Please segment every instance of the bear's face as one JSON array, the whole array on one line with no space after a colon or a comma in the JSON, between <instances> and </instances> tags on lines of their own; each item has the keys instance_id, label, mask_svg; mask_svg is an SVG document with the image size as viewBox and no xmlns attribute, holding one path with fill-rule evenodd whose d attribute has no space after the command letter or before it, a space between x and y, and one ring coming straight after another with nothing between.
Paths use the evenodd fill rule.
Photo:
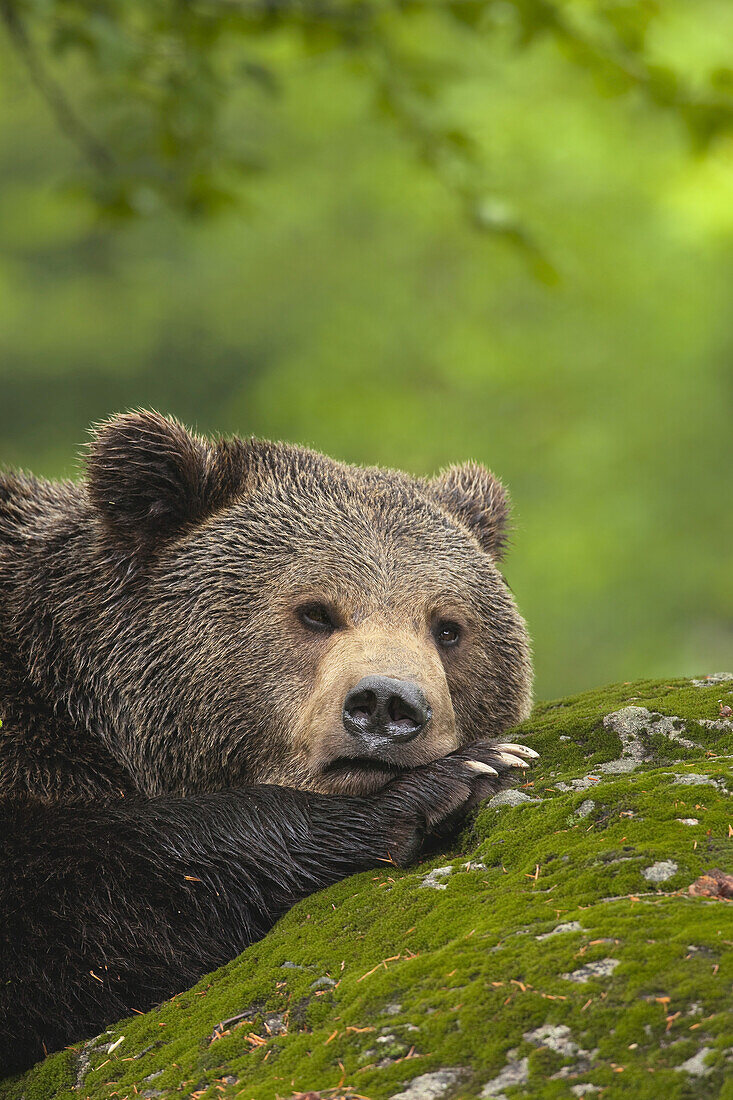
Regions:
<instances>
[{"instance_id":1,"label":"bear's face","mask_svg":"<svg viewBox=\"0 0 733 1100\"><path fill-rule=\"evenodd\" d=\"M103 517L102 537L145 574L145 602L120 652L135 651L121 667L116 689L132 715L123 751L126 760L159 774L157 789L199 789L245 782L272 782L327 792L365 793L384 784L399 771L433 760L479 737L495 736L528 713L530 666L526 629L495 563L504 538L507 499L498 483L481 467L456 467L433 481L414 480L395 472L348 467L300 448L249 441L209 446L164 419L141 414L109 422L92 446L90 494Z\"/></svg>"}]
</instances>

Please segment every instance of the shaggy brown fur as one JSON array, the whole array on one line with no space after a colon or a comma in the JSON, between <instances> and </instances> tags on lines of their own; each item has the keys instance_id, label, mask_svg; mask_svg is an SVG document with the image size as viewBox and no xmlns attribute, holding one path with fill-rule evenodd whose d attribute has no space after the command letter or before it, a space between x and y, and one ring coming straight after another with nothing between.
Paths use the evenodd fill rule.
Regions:
<instances>
[{"instance_id":1,"label":"shaggy brown fur","mask_svg":"<svg viewBox=\"0 0 733 1100\"><path fill-rule=\"evenodd\" d=\"M43 1050L85 1034L131 1008L141 1009L242 949L306 892L392 854L401 863L415 856L426 837L455 826L476 799L500 787L510 762L491 744L461 748L499 734L528 713L531 671L526 629L496 563L505 544L507 497L494 476L474 464L451 469L429 481L390 471L349 467L302 448L253 440L207 442L155 413L135 413L111 419L94 434L85 483L52 483L13 473L0 477L0 801L14 845L0 876L0 905L20 921L4 921L8 982L2 987L19 1025L7 1031L6 1065L24 1064ZM194 864L213 887L205 905L184 877ZM100 992L87 974L107 965L109 985ZM218 904L215 883L230 900ZM135 896L144 875L147 897Z\"/></svg>"}]
</instances>

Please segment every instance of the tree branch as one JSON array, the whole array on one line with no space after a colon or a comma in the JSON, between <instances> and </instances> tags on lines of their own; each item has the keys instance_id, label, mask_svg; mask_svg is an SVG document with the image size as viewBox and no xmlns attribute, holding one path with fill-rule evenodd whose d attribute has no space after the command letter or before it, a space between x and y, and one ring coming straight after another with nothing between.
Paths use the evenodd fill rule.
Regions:
<instances>
[{"instance_id":1,"label":"tree branch","mask_svg":"<svg viewBox=\"0 0 733 1100\"><path fill-rule=\"evenodd\" d=\"M0 17L6 29L10 42L26 68L32 82L52 112L59 128L78 149L98 173L108 173L114 167L114 159L108 150L88 128L75 112L61 87L54 81L45 68L32 43L24 26L12 4L12 0L0 0Z\"/></svg>"}]
</instances>

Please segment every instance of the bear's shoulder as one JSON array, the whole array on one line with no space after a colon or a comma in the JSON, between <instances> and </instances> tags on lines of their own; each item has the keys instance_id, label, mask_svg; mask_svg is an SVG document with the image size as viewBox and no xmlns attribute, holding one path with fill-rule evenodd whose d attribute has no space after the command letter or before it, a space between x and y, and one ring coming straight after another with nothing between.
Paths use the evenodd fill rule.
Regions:
<instances>
[{"instance_id":1,"label":"bear's shoulder","mask_svg":"<svg viewBox=\"0 0 733 1100\"><path fill-rule=\"evenodd\" d=\"M55 547L64 543L84 512L85 492L83 485L69 481L49 481L20 472L0 472L0 797L28 795L48 800L69 800L77 797L101 799L125 797L135 792L129 776L97 738L59 713L40 694L33 681L32 662L20 655L16 634L16 622L23 609L42 598L48 581L34 565L40 563L52 572Z\"/></svg>"}]
</instances>

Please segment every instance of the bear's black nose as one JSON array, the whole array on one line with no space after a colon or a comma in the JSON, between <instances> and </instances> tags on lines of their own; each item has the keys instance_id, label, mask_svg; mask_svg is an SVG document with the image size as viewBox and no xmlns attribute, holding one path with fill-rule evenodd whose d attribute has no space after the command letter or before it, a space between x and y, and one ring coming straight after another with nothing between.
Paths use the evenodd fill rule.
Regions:
<instances>
[{"instance_id":1,"label":"bear's black nose","mask_svg":"<svg viewBox=\"0 0 733 1100\"><path fill-rule=\"evenodd\" d=\"M384 676L370 675L359 681L346 697L343 710L343 725L348 732L364 741L369 748L376 748L381 744L400 743L412 740L429 722L432 712L425 695L417 683Z\"/></svg>"}]
</instances>

